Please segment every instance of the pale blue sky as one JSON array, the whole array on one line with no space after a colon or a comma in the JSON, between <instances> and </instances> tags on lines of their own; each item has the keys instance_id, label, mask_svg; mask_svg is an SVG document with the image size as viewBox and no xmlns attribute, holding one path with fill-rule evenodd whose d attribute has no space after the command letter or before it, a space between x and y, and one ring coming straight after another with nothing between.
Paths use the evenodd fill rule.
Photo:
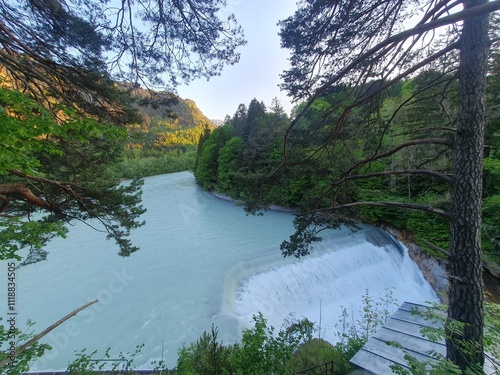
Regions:
<instances>
[{"instance_id":1,"label":"pale blue sky","mask_svg":"<svg viewBox=\"0 0 500 375\"><path fill-rule=\"evenodd\" d=\"M233 12L244 29L247 45L240 48L241 58L239 63L225 68L221 76L213 77L208 83L205 79L192 82L189 86L181 86L176 90L181 98L194 100L203 113L209 118L223 120L227 114L232 116L241 102L248 105L254 97L269 106L274 96L279 98L288 114L292 107L289 99L284 92L280 92L278 85L280 81L279 73L288 68L288 51L280 49L279 28L277 22L293 14L297 7L296 0L227 0L228 7L227 11Z\"/></svg>"}]
</instances>

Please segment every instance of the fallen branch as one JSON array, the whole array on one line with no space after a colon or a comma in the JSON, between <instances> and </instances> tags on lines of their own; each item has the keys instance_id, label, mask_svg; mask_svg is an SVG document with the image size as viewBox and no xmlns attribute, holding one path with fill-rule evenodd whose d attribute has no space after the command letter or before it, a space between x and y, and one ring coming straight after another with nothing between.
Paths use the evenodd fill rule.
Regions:
<instances>
[{"instance_id":1,"label":"fallen branch","mask_svg":"<svg viewBox=\"0 0 500 375\"><path fill-rule=\"evenodd\" d=\"M42 338L64 322L86 308L98 302L96 298L95 300L91 301L80 307L68 314L64 317L53 324L18 348L13 355L16 357L30 346ZM12 360L8 357L1 361L0 362L0 368L4 366Z\"/></svg>"}]
</instances>

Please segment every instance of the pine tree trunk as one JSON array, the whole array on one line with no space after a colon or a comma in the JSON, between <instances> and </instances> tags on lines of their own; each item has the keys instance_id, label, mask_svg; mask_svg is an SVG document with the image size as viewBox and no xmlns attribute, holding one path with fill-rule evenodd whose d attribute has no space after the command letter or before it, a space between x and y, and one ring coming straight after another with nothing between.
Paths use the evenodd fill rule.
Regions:
<instances>
[{"instance_id":1,"label":"pine tree trunk","mask_svg":"<svg viewBox=\"0 0 500 375\"><path fill-rule=\"evenodd\" d=\"M486 69L488 46L488 15L468 19L464 21L460 49L459 86L459 113L456 136L454 145L453 190L451 201L451 209L453 216L451 224L451 253L449 264L450 285L448 319L466 323L464 336L455 333L447 341L447 358L463 369L473 364L482 365L484 361L483 346L483 290L482 267L481 232L482 165L484 141ZM466 9L486 3L488 0L468 0L463 2ZM463 340L473 344L476 350L464 349Z\"/></svg>"}]
</instances>

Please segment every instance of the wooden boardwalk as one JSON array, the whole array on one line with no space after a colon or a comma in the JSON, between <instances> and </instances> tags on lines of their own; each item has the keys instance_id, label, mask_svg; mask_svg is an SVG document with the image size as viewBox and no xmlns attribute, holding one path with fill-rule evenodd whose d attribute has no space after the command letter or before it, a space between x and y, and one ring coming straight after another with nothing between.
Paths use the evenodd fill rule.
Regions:
<instances>
[{"instance_id":1,"label":"wooden boardwalk","mask_svg":"<svg viewBox=\"0 0 500 375\"><path fill-rule=\"evenodd\" d=\"M421 329L425 327L442 328L442 322L426 320L422 316L410 313L413 309L424 310L425 306L413 303L405 302L400 307L387 321L385 325L372 337L368 341L358 353L357 352L350 362L354 367L368 371L373 374L383 375L392 373L390 365L399 365L407 369L407 363L404 357L406 353L422 361L434 360L430 353L438 353L444 357L446 356L446 348L444 340L434 342L422 336ZM492 361L487 360L485 366L485 373L490 375L499 373L495 370ZM401 347L386 344L389 342L398 343Z\"/></svg>"}]
</instances>

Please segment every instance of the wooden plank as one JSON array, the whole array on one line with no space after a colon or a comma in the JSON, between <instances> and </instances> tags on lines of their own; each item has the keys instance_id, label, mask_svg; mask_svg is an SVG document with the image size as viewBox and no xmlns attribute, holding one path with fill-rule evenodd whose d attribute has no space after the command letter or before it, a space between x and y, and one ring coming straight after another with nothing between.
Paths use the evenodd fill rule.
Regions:
<instances>
[{"instance_id":1,"label":"wooden plank","mask_svg":"<svg viewBox=\"0 0 500 375\"><path fill-rule=\"evenodd\" d=\"M421 329L425 327L424 326L419 324L413 324L403 320L397 319L390 317L383 326L400 332L402 332L408 334L417 336L421 336Z\"/></svg>"},{"instance_id":2,"label":"wooden plank","mask_svg":"<svg viewBox=\"0 0 500 375\"><path fill-rule=\"evenodd\" d=\"M390 318L401 320L410 323L423 325L424 326L438 328L443 327L443 323L438 320L426 320L426 318L420 315L411 314L410 312L402 310L397 310Z\"/></svg>"},{"instance_id":3,"label":"wooden plank","mask_svg":"<svg viewBox=\"0 0 500 375\"><path fill-rule=\"evenodd\" d=\"M404 358L406 354L403 350L394 346L389 345L385 342L372 337L368 341L362 349L393 361L398 364L406 364L406 359ZM427 361L432 359L427 355L421 354L411 350L407 349L408 354L414 357L420 361Z\"/></svg>"},{"instance_id":4,"label":"wooden plank","mask_svg":"<svg viewBox=\"0 0 500 375\"><path fill-rule=\"evenodd\" d=\"M441 343L437 343L421 337L406 334L383 327L376 333L375 337L380 340L387 342L395 342L400 345L404 348L423 355L430 356L432 352L436 352L444 356L446 355L446 346Z\"/></svg>"},{"instance_id":5,"label":"wooden plank","mask_svg":"<svg viewBox=\"0 0 500 375\"><path fill-rule=\"evenodd\" d=\"M361 350L357 352L355 356L351 359L350 363L355 367L364 369L378 375L387 374L391 374L392 372L390 366L395 364L393 361L386 358L382 357L361 349Z\"/></svg>"},{"instance_id":6,"label":"wooden plank","mask_svg":"<svg viewBox=\"0 0 500 375\"><path fill-rule=\"evenodd\" d=\"M429 321L417 314L412 314L413 309L426 309L424 305L415 304L410 302L404 302L400 307L387 321L384 325L363 347L350 361L353 366L370 371L376 374L384 375L392 372L390 368L391 364L396 364L406 367L405 350L410 355L421 361L434 360L430 354L431 349L445 357L446 351L446 347L443 339L436 343L424 338L421 333L422 328L427 327L440 328L444 325L439 321ZM487 359L485 365L485 373L490 375L497 374L495 367L491 366L491 362ZM391 345L387 345L387 342L395 342L401 345L404 349Z\"/></svg>"},{"instance_id":7,"label":"wooden plank","mask_svg":"<svg viewBox=\"0 0 500 375\"><path fill-rule=\"evenodd\" d=\"M357 367L365 369L377 374L383 375L392 373L390 366L393 365L398 365L407 368L407 362L405 358L406 353L402 350L394 346L387 345L386 342L372 338L371 337L365 345L351 360L351 364ZM408 354L420 361L433 361L433 359L427 356L412 351L408 351Z\"/></svg>"},{"instance_id":8,"label":"wooden plank","mask_svg":"<svg viewBox=\"0 0 500 375\"><path fill-rule=\"evenodd\" d=\"M420 324L410 322L398 319L393 318L389 318L384 325L384 327L409 335L419 337L423 337L421 332L423 328L427 328ZM443 338L438 341L440 343L444 343Z\"/></svg>"}]
</instances>

